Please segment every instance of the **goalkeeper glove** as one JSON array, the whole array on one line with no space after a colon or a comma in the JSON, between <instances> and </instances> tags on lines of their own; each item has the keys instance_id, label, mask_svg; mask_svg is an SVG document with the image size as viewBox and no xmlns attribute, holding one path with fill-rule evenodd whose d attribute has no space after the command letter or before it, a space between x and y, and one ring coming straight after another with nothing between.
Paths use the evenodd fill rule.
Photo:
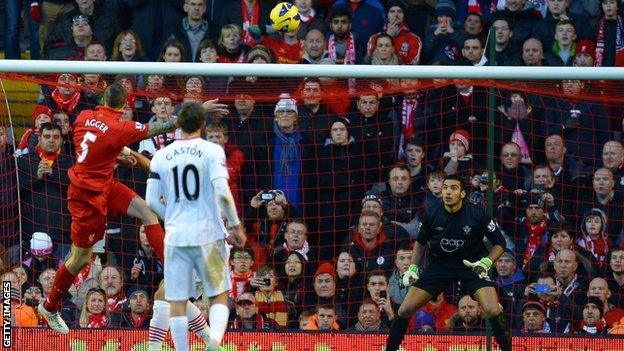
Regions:
<instances>
[{"instance_id":1,"label":"goalkeeper glove","mask_svg":"<svg viewBox=\"0 0 624 351\"><path fill-rule=\"evenodd\" d=\"M488 257L484 257L478 261L473 263L467 260L463 260L463 264L467 267L474 271L481 279L485 279L489 277L489 271L492 265L492 261Z\"/></svg>"},{"instance_id":2,"label":"goalkeeper glove","mask_svg":"<svg viewBox=\"0 0 624 351\"><path fill-rule=\"evenodd\" d=\"M416 264L411 264L408 268L407 270L402 276L401 280L400 280L402 287L407 287L412 286L417 282L419 278L420 270Z\"/></svg>"}]
</instances>

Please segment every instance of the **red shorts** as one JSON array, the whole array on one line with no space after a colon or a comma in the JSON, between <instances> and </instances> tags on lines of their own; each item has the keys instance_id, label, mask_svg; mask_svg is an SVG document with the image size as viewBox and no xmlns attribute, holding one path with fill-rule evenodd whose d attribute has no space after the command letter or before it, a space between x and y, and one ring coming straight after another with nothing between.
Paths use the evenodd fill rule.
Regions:
<instances>
[{"instance_id":1,"label":"red shorts","mask_svg":"<svg viewBox=\"0 0 624 351\"><path fill-rule=\"evenodd\" d=\"M137 194L119 181L113 180L109 186L103 192L96 192L86 189L77 187L70 184L68 190L67 196L68 208L72 217L71 230L71 238L74 245L81 248L91 248L95 243L103 238L105 231L107 216L112 216L120 214L126 214L129 206L132 200Z\"/></svg>"}]
</instances>

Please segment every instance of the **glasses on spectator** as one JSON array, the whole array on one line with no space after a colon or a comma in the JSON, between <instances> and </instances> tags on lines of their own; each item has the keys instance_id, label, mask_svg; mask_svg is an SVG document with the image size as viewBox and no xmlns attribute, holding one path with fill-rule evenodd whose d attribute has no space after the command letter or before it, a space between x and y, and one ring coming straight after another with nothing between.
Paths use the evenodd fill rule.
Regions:
<instances>
[{"instance_id":1,"label":"glasses on spectator","mask_svg":"<svg viewBox=\"0 0 624 351\"><path fill-rule=\"evenodd\" d=\"M506 152L507 153L502 153L501 156L504 157L517 157L518 155L518 153Z\"/></svg>"},{"instance_id":2,"label":"glasses on spectator","mask_svg":"<svg viewBox=\"0 0 624 351\"><path fill-rule=\"evenodd\" d=\"M251 256L249 255L233 255L233 259L236 260L251 260Z\"/></svg>"}]
</instances>

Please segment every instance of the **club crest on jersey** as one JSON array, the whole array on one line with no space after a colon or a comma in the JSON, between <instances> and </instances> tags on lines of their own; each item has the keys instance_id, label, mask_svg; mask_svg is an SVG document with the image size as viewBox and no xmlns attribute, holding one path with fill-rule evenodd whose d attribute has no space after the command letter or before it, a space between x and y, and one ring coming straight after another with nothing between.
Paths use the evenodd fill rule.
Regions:
<instances>
[{"instance_id":1,"label":"club crest on jersey","mask_svg":"<svg viewBox=\"0 0 624 351\"><path fill-rule=\"evenodd\" d=\"M467 225L463 227L464 235L467 236L471 233L471 227Z\"/></svg>"},{"instance_id":2,"label":"club crest on jersey","mask_svg":"<svg viewBox=\"0 0 624 351\"><path fill-rule=\"evenodd\" d=\"M144 131L145 129L145 125L139 122L135 122L135 128L140 131Z\"/></svg>"},{"instance_id":3,"label":"club crest on jersey","mask_svg":"<svg viewBox=\"0 0 624 351\"><path fill-rule=\"evenodd\" d=\"M496 228L496 222L495 224L494 220L490 220L490 221L487 226L488 231L490 232L494 232Z\"/></svg>"}]
</instances>

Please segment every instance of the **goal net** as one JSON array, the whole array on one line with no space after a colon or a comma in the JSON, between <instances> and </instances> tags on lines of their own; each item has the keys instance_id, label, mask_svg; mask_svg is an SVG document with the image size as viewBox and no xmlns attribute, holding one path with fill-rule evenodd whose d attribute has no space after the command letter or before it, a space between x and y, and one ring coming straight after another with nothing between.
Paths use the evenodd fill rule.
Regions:
<instances>
[{"instance_id":1,"label":"goal net","mask_svg":"<svg viewBox=\"0 0 624 351\"><path fill-rule=\"evenodd\" d=\"M0 252L5 271L15 270L19 304L29 308L50 290L51 276L69 251L71 218L67 209L67 171L76 160L72 124L79 112L99 105L104 88L114 83L122 84L129 98L121 118L141 123L175 118L184 102L203 102L214 99L229 106L228 116L206 115L205 139L221 144L226 152L229 181L249 242L245 249L232 251L231 327L225 337L230 349L382 350L388 326L408 290L399 285L400 275L408 268L424 211L441 204L442 178L455 173L466 182L465 201L485 207L506 238L507 250L493 266L491 279L497 283L500 301L514 337L514 350L561 349L624 350L623 339L610 337L624 330L624 174L622 81L565 79L535 80L448 79L442 67L438 79L403 78L395 73L383 78L316 78L311 74L282 78L244 72L238 76L98 73L74 74L61 71L54 74L0 73ZM110 313L150 319L152 296L162 278L162 263L155 258L138 221L126 216L109 217L105 237L94 249L93 263L80 273L65 303L74 328L69 339L51 341L62 347L98 349L113 345L126 349L145 347L148 322L131 325L111 325L94 333L81 330L81 310L88 308L87 293L94 286L106 290ZM485 314L462 286L454 283L413 316L404 345L407 349L479 349L487 345ZM148 172L132 164L132 158L120 157L114 176L143 197ZM22 350L45 346L51 331L20 328L16 334ZM148 157L180 136L173 131L128 147ZM446 239L436 244L447 252L461 251L471 232L467 228L463 239ZM148 298L142 309L130 299L142 291ZM333 334L300 335L299 330L329 329ZM197 303L206 312L199 285ZM249 304L257 310L250 325ZM259 330L290 331L276 335ZM31 319L36 326L42 324L35 314ZM237 333L247 328L257 332Z\"/></svg>"}]
</instances>

